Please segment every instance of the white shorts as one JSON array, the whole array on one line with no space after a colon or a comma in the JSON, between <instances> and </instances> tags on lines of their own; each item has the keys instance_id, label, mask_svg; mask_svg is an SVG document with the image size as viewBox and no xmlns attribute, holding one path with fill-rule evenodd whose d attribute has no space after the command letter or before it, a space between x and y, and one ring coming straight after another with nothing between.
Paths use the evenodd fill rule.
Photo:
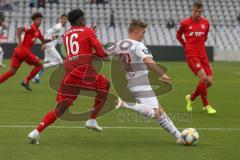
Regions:
<instances>
[{"instance_id":1,"label":"white shorts","mask_svg":"<svg viewBox=\"0 0 240 160\"><path fill-rule=\"evenodd\" d=\"M63 60L59 53L56 49L55 47L51 47L47 46L44 52L45 52L44 62L54 62L58 64L63 63Z\"/></svg>"},{"instance_id":2,"label":"white shorts","mask_svg":"<svg viewBox=\"0 0 240 160\"><path fill-rule=\"evenodd\" d=\"M2 47L0 45L0 55L3 55L4 53Z\"/></svg>"},{"instance_id":3,"label":"white shorts","mask_svg":"<svg viewBox=\"0 0 240 160\"><path fill-rule=\"evenodd\" d=\"M152 108L159 108L160 104L159 104L156 96L150 84L148 77L148 75L145 75L137 78L131 79L128 80L128 88L131 93L136 100L141 104L147 105L148 106Z\"/></svg>"}]
</instances>

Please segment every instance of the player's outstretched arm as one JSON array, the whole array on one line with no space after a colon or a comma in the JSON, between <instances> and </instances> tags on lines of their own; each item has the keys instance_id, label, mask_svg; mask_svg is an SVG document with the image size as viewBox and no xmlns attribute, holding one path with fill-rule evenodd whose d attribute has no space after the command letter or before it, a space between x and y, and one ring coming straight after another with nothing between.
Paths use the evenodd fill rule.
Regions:
<instances>
[{"instance_id":1,"label":"player's outstretched arm","mask_svg":"<svg viewBox=\"0 0 240 160\"><path fill-rule=\"evenodd\" d=\"M147 66L148 68L154 71L162 78L164 82L169 83L171 82L171 80L169 76L165 73L164 72L159 66L152 58L153 57L145 57L143 60L143 61Z\"/></svg>"},{"instance_id":2,"label":"player's outstretched arm","mask_svg":"<svg viewBox=\"0 0 240 160\"><path fill-rule=\"evenodd\" d=\"M99 57L105 57L109 55L103 47L99 40L97 38L93 31L94 30L89 30L88 34L89 38L89 40L91 44L95 50L95 55Z\"/></svg>"}]
</instances>

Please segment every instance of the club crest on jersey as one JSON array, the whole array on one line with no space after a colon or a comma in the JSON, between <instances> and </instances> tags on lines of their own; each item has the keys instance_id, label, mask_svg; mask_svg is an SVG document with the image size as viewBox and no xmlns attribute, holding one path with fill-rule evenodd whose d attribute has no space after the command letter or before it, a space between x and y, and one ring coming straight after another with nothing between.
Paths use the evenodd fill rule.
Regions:
<instances>
[{"instance_id":1,"label":"club crest on jersey","mask_svg":"<svg viewBox=\"0 0 240 160\"><path fill-rule=\"evenodd\" d=\"M189 29L192 29L192 26L189 26Z\"/></svg>"},{"instance_id":2,"label":"club crest on jersey","mask_svg":"<svg viewBox=\"0 0 240 160\"><path fill-rule=\"evenodd\" d=\"M142 51L147 55L152 55L149 49L145 49L143 50Z\"/></svg>"},{"instance_id":3,"label":"club crest on jersey","mask_svg":"<svg viewBox=\"0 0 240 160\"><path fill-rule=\"evenodd\" d=\"M196 65L197 68L200 68L201 65L198 63Z\"/></svg>"},{"instance_id":4,"label":"club crest on jersey","mask_svg":"<svg viewBox=\"0 0 240 160\"><path fill-rule=\"evenodd\" d=\"M205 29L205 25L203 24L201 24L201 28L204 29Z\"/></svg>"}]
</instances>

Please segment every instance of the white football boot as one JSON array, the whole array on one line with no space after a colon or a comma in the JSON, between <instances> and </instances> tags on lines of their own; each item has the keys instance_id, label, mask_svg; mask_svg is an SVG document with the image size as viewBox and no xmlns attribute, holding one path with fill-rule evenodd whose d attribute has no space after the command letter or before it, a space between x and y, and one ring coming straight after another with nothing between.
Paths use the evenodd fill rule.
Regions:
<instances>
[{"instance_id":1,"label":"white football boot","mask_svg":"<svg viewBox=\"0 0 240 160\"><path fill-rule=\"evenodd\" d=\"M40 138L40 134L36 129L34 130L28 134L28 137L30 141L30 144L39 144L38 138L39 139Z\"/></svg>"},{"instance_id":2,"label":"white football boot","mask_svg":"<svg viewBox=\"0 0 240 160\"><path fill-rule=\"evenodd\" d=\"M123 100L121 98L117 98L119 99L115 102L118 104L114 107L117 109L121 109L126 107L123 107Z\"/></svg>"},{"instance_id":3,"label":"white football boot","mask_svg":"<svg viewBox=\"0 0 240 160\"><path fill-rule=\"evenodd\" d=\"M103 129L104 128L100 127L95 119L90 119L86 121L85 126L85 127L89 129L93 129L93 130L101 132Z\"/></svg>"}]
</instances>

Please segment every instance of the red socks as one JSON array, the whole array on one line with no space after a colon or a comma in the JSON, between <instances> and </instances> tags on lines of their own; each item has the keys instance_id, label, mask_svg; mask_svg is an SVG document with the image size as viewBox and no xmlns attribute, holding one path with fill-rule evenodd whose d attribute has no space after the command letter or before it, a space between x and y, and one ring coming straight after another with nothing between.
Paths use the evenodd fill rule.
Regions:
<instances>
[{"instance_id":1,"label":"red socks","mask_svg":"<svg viewBox=\"0 0 240 160\"><path fill-rule=\"evenodd\" d=\"M35 66L31 72L29 74L24 81L24 83L29 83L30 80L44 67L41 65L39 66Z\"/></svg>"},{"instance_id":2,"label":"red socks","mask_svg":"<svg viewBox=\"0 0 240 160\"><path fill-rule=\"evenodd\" d=\"M15 74L15 72L12 72L11 70L4 73L4 74L0 76L0 83L2 83L7 80L7 79Z\"/></svg>"},{"instance_id":3,"label":"red socks","mask_svg":"<svg viewBox=\"0 0 240 160\"><path fill-rule=\"evenodd\" d=\"M54 122L55 122L55 120L59 117L60 113L59 113L58 109L54 109L54 110L46 114L44 118L43 118L41 123L38 125L36 129L37 129L40 134L46 127L47 127Z\"/></svg>"},{"instance_id":4,"label":"red socks","mask_svg":"<svg viewBox=\"0 0 240 160\"><path fill-rule=\"evenodd\" d=\"M92 119L96 119L96 118L102 107L105 103L106 99L107 99L108 91L98 91L96 96L95 97L95 101L92 112L91 113L90 118Z\"/></svg>"},{"instance_id":5,"label":"red socks","mask_svg":"<svg viewBox=\"0 0 240 160\"><path fill-rule=\"evenodd\" d=\"M207 106L208 105L207 94L207 87L205 83L201 82L200 81L196 89L192 95L191 96L191 100L194 101L197 96L201 95L201 99L204 106Z\"/></svg>"}]
</instances>

